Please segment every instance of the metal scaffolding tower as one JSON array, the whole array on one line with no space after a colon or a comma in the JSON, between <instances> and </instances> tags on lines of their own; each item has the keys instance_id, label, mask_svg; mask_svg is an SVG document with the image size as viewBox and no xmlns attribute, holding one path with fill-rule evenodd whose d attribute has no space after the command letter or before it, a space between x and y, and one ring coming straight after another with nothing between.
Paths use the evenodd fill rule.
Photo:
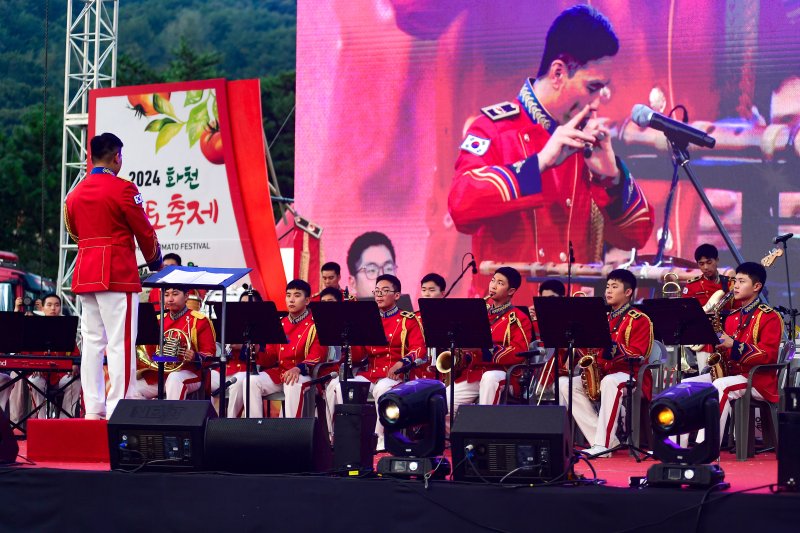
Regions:
<instances>
[{"instance_id":1,"label":"metal scaffolding tower","mask_svg":"<svg viewBox=\"0 0 800 533\"><path fill-rule=\"evenodd\" d=\"M62 156L60 247L59 253L58 290L66 306L70 307L74 314L78 314L77 302L71 292L70 286L77 256L77 247L66 232L64 221L64 201L67 195L86 175L89 90L116 86L118 15L119 0L68 0L67 9Z\"/></svg>"}]
</instances>

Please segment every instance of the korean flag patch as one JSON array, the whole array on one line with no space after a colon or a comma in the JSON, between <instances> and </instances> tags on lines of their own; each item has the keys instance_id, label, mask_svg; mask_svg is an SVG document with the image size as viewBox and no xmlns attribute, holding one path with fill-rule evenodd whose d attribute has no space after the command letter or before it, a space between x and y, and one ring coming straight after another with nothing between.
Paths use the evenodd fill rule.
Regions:
<instances>
[{"instance_id":1,"label":"korean flag patch","mask_svg":"<svg viewBox=\"0 0 800 533\"><path fill-rule=\"evenodd\" d=\"M141 193L136 195L133 198L136 205L139 205L143 203L143 199Z\"/></svg>"},{"instance_id":2,"label":"korean flag patch","mask_svg":"<svg viewBox=\"0 0 800 533\"><path fill-rule=\"evenodd\" d=\"M482 138L469 134L463 142L460 148L477 156L483 156L488 151L491 140Z\"/></svg>"}]
</instances>

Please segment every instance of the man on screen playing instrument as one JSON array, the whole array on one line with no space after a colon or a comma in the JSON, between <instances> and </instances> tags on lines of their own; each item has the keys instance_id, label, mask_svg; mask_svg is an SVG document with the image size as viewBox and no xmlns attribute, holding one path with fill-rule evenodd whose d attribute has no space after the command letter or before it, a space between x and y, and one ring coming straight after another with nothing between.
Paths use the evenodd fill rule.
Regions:
<instances>
[{"instance_id":1,"label":"man on screen playing instrument","mask_svg":"<svg viewBox=\"0 0 800 533\"><path fill-rule=\"evenodd\" d=\"M472 251L480 261L513 262L567 262L570 242L574 245L575 260L580 264L600 261L604 242L623 249L643 246L651 234L654 222L653 210L625 165L615 156L609 130L596 118L600 105L610 98L610 65L619 48L618 40L608 20L593 7L580 5L569 8L558 16L548 31L543 57L537 76L526 81L516 99L483 108L482 115L469 124L455 167L455 173L448 199L449 210L458 231L472 235ZM522 286L516 297L522 301L531 301L534 286ZM488 281L487 276L473 276L473 293L479 293Z\"/></svg>"}]
</instances>

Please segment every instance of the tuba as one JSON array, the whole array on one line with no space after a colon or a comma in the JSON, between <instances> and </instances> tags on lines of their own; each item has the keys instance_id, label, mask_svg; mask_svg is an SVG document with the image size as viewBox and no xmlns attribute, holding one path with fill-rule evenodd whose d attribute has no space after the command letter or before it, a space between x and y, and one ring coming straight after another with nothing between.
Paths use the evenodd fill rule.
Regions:
<instances>
[{"instance_id":1,"label":"tuba","mask_svg":"<svg viewBox=\"0 0 800 533\"><path fill-rule=\"evenodd\" d=\"M587 396L592 401L598 401L600 398L600 382L602 378L600 369L597 363L597 356L595 350L588 350L586 354L579 359L577 363L581 372L581 381Z\"/></svg>"},{"instance_id":2,"label":"tuba","mask_svg":"<svg viewBox=\"0 0 800 533\"><path fill-rule=\"evenodd\" d=\"M165 331L163 340L164 356L180 359L175 362L164 362L164 369L165 373L173 372L180 369L186 361L186 350L191 347L191 342L187 333L182 330L174 328ZM137 377L141 377L142 373L149 370L158 370L158 363L152 360L146 347L139 345L136 350L137 358L140 363L140 368L137 372ZM155 355L160 355L158 346L155 351Z\"/></svg>"}]
</instances>

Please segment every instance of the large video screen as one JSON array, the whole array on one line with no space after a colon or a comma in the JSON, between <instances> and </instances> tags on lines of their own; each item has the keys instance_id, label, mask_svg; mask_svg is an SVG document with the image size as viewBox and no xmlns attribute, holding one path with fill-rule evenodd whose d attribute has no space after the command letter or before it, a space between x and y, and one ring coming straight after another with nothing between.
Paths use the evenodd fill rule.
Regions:
<instances>
[{"instance_id":1,"label":"large video screen","mask_svg":"<svg viewBox=\"0 0 800 533\"><path fill-rule=\"evenodd\" d=\"M482 271L474 277L469 271L453 294L484 296L492 266L508 262L547 264L550 273L565 264L569 240L576 241L575 261L582 264L616 264L628 261L632 254L606 220L592 209L567 224L537 224L534 231L520 231L520 220L558 220L554 213L570 206L534 202L510 216L502 203L518 201L523 192L495 177L499 201L475 202L471 209L484 218L474 225L459 212L464 197L451 194L457 180L455 167L471 125L487 106L516 101L526 80L537 76L549 25L573 1L339 0L323 3L299 0L297 41L296 204L299 213L323 227L322 252L325 260L339 261L356 294L367 298L375 283L365 273L395 272L415 301L419 293L419 279L428 272L439 272L452 283L474 253ZM621 44L610 64L610 97L599 109L613 135L613 150L625 163L655 215L652 232L636 251L639 256L655 254L673 173L671 152L659 131L641 129L630 121L632 106L642 103L666 114L678 104L686 107L689 123L711 133L718 141L714 150L690 148L693 169L719 218L745 259L758 261L773 249L772 238L779 233L800 232L800 138L800 4L788 1L663 1L628 0L590 3L609 18ZM721 249L721 265L735 266L735 260L693 186L681 172L672 207L666 255L693 261L694 248L707 241ZM771 304L786 302L784 265L778 260L768 272ZM800 271L800 256L793 266L793 280ZM480 141L468 149L481 151Z\"/></svg>"}]
</instances>

